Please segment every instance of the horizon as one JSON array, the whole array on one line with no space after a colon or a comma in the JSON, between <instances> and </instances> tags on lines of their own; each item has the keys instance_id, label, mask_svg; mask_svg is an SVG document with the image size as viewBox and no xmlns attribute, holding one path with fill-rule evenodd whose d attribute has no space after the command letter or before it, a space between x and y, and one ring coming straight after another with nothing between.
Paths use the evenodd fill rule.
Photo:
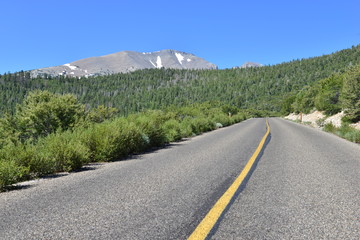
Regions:
<instances>
[{"instance_id":1,"label":"horizon","mask_svg":"<svg viewBox=\"0 0 360 240\"><path fill-rule=\"evenodd\" d=\"M246 61L238 65L229 67L221 68L216 64L217 63L211 62L211 63L215 64L218 68L218 70L222 70L229 69L236 67L239 67L247 63L252 63L259 64L263 65L260 67L267 66L272 66L286 63L294 61L301 60L309 59L319 57L326 55L330 55L337 52L355 47L360 46L360 44L356 44L358 45L353 45L347 48L337 50L330 53L326 53L316 56L311 56L304 58L299 59L299 58L289 60L278 63L270 64L265 64L257 62L251 61ZM19 72L24 71L30 71L34 70L39 69L50 67L55 67L53 66L47 66L45 67L39 67L41 68L23 70L23 69L17 71L11 72L7 72L1 73L0 71L0 75L10 73L10 74ZM111 53L99 56L95 56L87 57L88 58L97 57L101 57L117 53L120 53L118 52L113 52L115 53ZM155 51L153 52L157 52L165 50L173 50L181 52L185 52L184 51L173 49L160 49L162 50ZM139 51L128 50L120 51L120 52L129 51L137 52ZM55 66L60 66L65 64L72 63L70 62L66 63L57 65ZM81 60L83 59L78 59L71 62ZM202 58L201 56L195 56ZM194 53L189 53L192 54Z\"/></svg>"},{"instance_id":2,"label":"horizon","mask_svg":"<svg viewBox=\"0 0 360 240\"><path fill-rule=\"evenodd\" d=\"M169 49L191 53L212 63L223 69L239 66L246 62L255 62L267 66L334 53L360 44L360 32L358 28L360 17L357 13L360 3L354 0L346 0L341 2L320 0L315 2L308 0L292 3L282 0L273 2L259 1L255 3L227 0L220 4L215 1L205 1L192 2L187 0L180 3L171 3L162 0L149 3L145 1L125 1L105 0L100 3L95 1L75 2L67 0L57 3L40 0L33 2L22 0L2 3L4 11L0 16L0 26L4 33L0 41L0 73L24 71L60 65L86 58L101 56L123 51L151 52Z\"/></svg>"}]
</instances>

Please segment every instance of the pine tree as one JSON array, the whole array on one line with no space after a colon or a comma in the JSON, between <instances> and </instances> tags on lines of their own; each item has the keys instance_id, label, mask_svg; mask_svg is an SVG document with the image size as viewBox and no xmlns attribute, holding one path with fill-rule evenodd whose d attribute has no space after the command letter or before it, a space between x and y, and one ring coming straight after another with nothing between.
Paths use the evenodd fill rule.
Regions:
<instances>
[{"instance_id":1,"label":"pine tree","mask_svg":"<svg viewBox=\"0 0 360 240\"><path fill-rule=\"evenodd\" d=\"M355 122L360 120L360 65L351 68L345 76L344 79L342 91L341 95L341 99L342 105L346 112L348 116L347 116L350 121Z\"/></svg>"}]
</instances>

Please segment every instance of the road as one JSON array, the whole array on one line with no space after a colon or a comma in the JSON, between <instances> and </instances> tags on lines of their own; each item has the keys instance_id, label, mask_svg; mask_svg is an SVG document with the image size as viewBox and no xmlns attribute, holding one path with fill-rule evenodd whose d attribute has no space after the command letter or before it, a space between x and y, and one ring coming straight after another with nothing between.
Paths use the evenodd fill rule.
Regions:
<instances>
[{"instance_id":1,"label":"road","mask_svg":"<svg viewBox=\"0 0 360 240\"><path fill-rule=\"evenodd\" d=\"M238 176L256 149L266 130L265 119L251 119L235 125L198 136L185 141L173 144L166 148L133 157L129 160L97 165L85 171L29 182L22 189L0 193L0 239L187 239L213 206ZM311 128L272 117L269 121L271 128L271 134L249 177L244 182L220 219L207 237L209 239L360 239L360 146L337 137Z\"/></svg>"}]
</instances>

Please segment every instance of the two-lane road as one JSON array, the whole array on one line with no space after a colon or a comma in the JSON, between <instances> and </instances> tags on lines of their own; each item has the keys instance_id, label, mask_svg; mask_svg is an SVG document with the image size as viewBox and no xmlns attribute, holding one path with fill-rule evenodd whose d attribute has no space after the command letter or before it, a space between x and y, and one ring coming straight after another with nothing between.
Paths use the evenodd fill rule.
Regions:
<instances>
[{"instance_id":1,"label":"two-lane road","mask_svg":"<svg viewBox=\"0 0 360 240\"><path fill-rule=\"evenodd\" d=\"M249 182L244 190L234 202L224 217L212 239L355 239L360 239L360 146L342 139L336 136L280 119L270 119L272 138Z\"/></svg>"},{"instance_id":2,"label":"two-lane road","mask_svg":"<svg viewBox=\"0 0 360 240\"><path fill-rule=\"evenodd\" d=\"M186 239L192 232L216 202L238 176L257 147L266 130L265 119L251 119L236 125L208 133L154 152L136 156L131 160L106 164L97 169L75 173L62 177L29 183L28 188L8 192L0 194L0 239ZM254 172L241 193L237 195L208 238L217 239L359 239L360 219L360 146L322 132L279 119L270 119L271 131L271 139L266 146Z\"/></svg>"}]
</instances>

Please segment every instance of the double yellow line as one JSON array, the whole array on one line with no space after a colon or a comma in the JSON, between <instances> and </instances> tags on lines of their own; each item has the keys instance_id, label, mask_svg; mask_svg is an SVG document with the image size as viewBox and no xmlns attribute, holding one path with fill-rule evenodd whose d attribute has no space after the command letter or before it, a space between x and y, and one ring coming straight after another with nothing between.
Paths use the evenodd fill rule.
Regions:
<instances>
[{"instance_id":1,"label":"double yellow line","mask_svg":"<svg viewBox=\"0 0 360 240\"><path fill-rule=\"evenodd\" d=\"M227 190L219 199L196 228L187 240L200 240L205 239L210 232L211 231L221 215L228 205L243 181L246 177L250 171L258 156L263 148L267 138L270 133L270 127L267 119L266 121L267 131L261 140L256 150L249 160L244 168L240 174L232 184Z\"/></svg>"}]
</instances>

